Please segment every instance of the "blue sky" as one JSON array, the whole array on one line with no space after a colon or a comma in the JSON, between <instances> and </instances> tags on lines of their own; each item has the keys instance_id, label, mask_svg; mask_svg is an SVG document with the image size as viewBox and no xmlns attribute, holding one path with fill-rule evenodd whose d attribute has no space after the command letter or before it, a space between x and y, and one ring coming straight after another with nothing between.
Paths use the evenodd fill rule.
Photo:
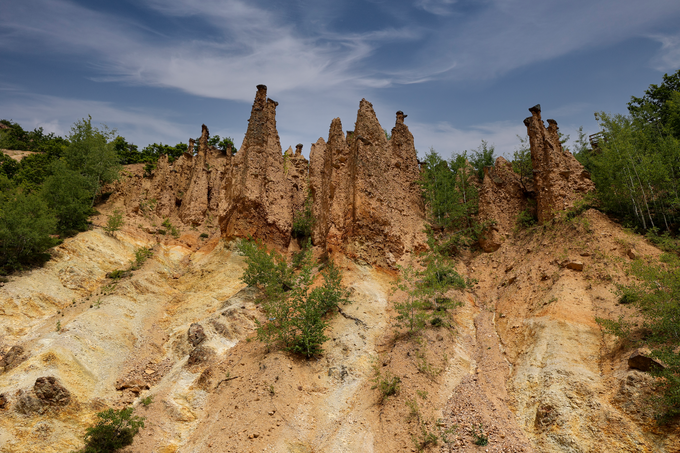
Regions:
<instances>
[{"instance_id":1,"label":"blue sky","mask_svg":"<svg viewBox=\"0 0 680 453\"><path fill-rule=\"evenodd\" d=\"M392 129L396 110L403 110L421 155L432 146L444 156L477 147L483 138L495 146L498 154L511 155L525 129L522 123L531 105L541 103L544 119L555 118L563 132L575 136L581 124L589 134L597 130L593 112L625 113L631 95L641 96L648 86L680 68L680 1L676 0L414 0L332 0L135 0L25 0L4 2L0 8L0 118L13 119L29 130L38 125L63 136L75 121L90 114L95 123L104 123L141 147L153 142L176 143L199 135L204 122L213 134L233 137L239 145L244 135L257 84L267 84L269 97L279 102L276 120L283 148L301 142L307 155L312 142L327 135L331 119L340 116L345 130L353 130L360 99L371 100L384 128Z\"/></svg>"}]
</instances>

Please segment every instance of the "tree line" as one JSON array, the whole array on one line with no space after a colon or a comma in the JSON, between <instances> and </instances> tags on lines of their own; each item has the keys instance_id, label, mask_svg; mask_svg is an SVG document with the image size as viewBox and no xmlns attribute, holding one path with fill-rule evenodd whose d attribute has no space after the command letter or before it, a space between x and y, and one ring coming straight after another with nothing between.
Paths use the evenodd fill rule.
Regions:
<instances>
[{"instance_id":1,"label":"tree line","mask_svg":"<svg viewBox=\"0 0 680 453\"><path fill-rule=\"evenodd\" d=\"M172 162L189 148L184 142L173 146L154 143L139 151L138 147L106 126L95 127L90 116L73 124L66 137L59 137L52 133L46 134L41 127L28 132L18 124L9 120L0 120L0 149L30 151L36 152L25 157L19 162L0 152L0 275L44 262L49 259L48 249L59 243L61 239L88 229L88 219L94 212L94 205L101 193L103 186L117 179L123 164L146 163L152 169L159 158L166 153ZM209 144L221 148L225 151L234 149L233 140L216 135L210 138Z\"/></svg>"}]
</instances>

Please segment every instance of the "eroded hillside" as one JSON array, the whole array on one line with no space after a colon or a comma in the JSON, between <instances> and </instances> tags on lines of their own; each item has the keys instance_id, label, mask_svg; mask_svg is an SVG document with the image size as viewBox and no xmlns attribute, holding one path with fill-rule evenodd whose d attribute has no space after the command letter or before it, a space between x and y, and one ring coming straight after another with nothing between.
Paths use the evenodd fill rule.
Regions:
<instances>
[{"instance_id":1,"label":"eroded hillside","mask_svg":"<svg viewBox=\"0 0 680 453\"><path fill-rule=\"evenodd\" d=\"M339 119L333 120L327 141L320 138L312 148L309 162L298 152L281 152L275 120L276 103L266 98L266 87L259 86L244 145L233 157L208 146L205 127L195 155L189 152L175 162L162 161L150 178L139 167L128 167L94 222L101 225L116 208L125 212L125 227L109 236L99 227L64 241L46 266L14 277L0 289L0 452L63 452L81 448L84 430L102 408L134 405L147 424L127 452L379 452L412 451L431 433L447 437L425 447L430 451L549 452L629 451L672 452L680 450L677 426L656 427L645 402L653 378L628 366L629 351L618 349L616 340L603 334L594 317L614 317L628 309L618 303L614 284L627 282L627 267L632 260L659 257L659 251L593 209L563 217L592 186L587 174L559 143L556 122L544 128L537 105L527 121L535 167L543 172L527 191L501 157L481 182L480 217L495 222L482 238L483 251L465 252L456 260L457 271L476 282L467 290L452 290L445 295L463 303L452 312L452 327L429 327L415 340L396 333L394 301L404 297L389 290L396 279L396 264L412 263L416 251L424 249L424 208L417 192L418 166L412 137L400 111L389 141L367 101L361 102L354 131L344 133ZM291 234L294 215L310 192L317 221L312 237L316 257L331 256L341 270L352 301L331 317L323 354L309 360L269 348L254 338L257 321L265 321L255 290L241 283L245 259L235 250L235 238L253 235L287 253L299 249ZM517 214L527 208L528 192L533 192L541 224L518 232L514 227ZM399 377L400 391L381 402L375 375ZM116 280L108 277L113 271L129 269L132 262L138 268ZM489 438L484 448L473 442L481 432ZM151 258L138 260L141 248L153 250Z\"/></svg>"}]
</instances>

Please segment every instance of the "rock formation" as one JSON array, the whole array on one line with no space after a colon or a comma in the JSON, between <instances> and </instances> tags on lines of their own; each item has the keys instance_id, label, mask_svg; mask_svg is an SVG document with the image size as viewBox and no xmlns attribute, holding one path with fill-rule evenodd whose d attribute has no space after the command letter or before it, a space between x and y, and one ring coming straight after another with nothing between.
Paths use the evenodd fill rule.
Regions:
<instances>
[{"instance_id":1,"label":"rock formation","mask_svg":"<svg viewBox=\"0 0 680 453\"><path fill-rule=\"evenodd\" d=\"M371 103L363 99L360 104L354 131L348 133L347 138L343 134L340 119L332 120L327 144L321 139L314 144L310 156L310 182L314 196L314 209L318 222L315 232L315 241L331 250L340 250L349 255L385 267L393 267L404 253L422 246L423 241L424 214L418 185L419 169L412 135L403 121L406 115L397 111L397 120L389 141L377 119Z\"/></svg>"},{"instance_id":2,"label":"rock formation","mask_svg":"<svg viewBox=\"0 0 680 453\"><path fill-rule=\"evenodd\" d=\"M532 115L524 120L529 137L536 195L538 221L542 223L555 217L557 212L573 207L575 201L579 199L585 194L595 189L588 173L572 154L562 148L559 138L557 122L549 118L547 129L541 119L541 108L539 104L529 109Z\"/></svg>"},{"instance_id":3,"label":"rock formation","mask_svg":"<svg viewBox=\"0 0 680 453\"><path fill-rule=\"evenodd\" d=\"M230 168L231 174L225 174L221 193L220 220L222 235L228 238L253 236L284 249L289 246L294 215L303 210L308 196L312 196L315 221L312 238L314 245L342 251L370 263L390 267L406 252L422 245L423 211L417 184L419 169L412 136L404 122L405 114L397 112L397 122L389 142L370 104L366 99L361 101L354 131L345 136L339 119L332 120L327 144L322 138L312 145L309 163L302 154L302 145L297 145L295 153L290 147L282 156L275 120L276 102L266 98L266 86L259 85L245 139Z\"/></svg>"},{"instance_id":4,"label":"rock formation","mask_svg":"<svg viewBox=\"0 0 680 453\"><path fill-rule=\"evenodd\" d=\"M231 174L225 175L221 192L222 196L219 209L219 222L223 236L230 238L235 237L249 237L260 238L271 244L283 249L287 248L290 241L293 216L291 194L286 181L286 171L275 120L277 102L267 98L267 86L258 85L246 135L240 149L232 159Z\"/></svg>"},{"instance_id":5,"label":"rock formation","mask_svg":"<svg viewBox=\"0 0 680 453\"><path fill-rule=\"evenodd\" d=\"M505 237L509 235L514 230L519 213L529 207L527 191L521 183L520 176L513 171L510 163L504 157L497 157L494 168L485 168L485 173L482 185L479 192L479 220L492 223L485 230L480 238L480 245L485 252L492 252L498 249Z\"/></svg>"}]
</instances>

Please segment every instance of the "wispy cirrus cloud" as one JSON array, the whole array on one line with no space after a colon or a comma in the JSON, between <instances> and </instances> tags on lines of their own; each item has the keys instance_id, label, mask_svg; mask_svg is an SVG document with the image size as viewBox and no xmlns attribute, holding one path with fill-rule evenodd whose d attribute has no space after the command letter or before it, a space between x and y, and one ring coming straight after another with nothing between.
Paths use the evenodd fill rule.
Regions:
<instances>
[{"instance_id":1,"label":"wispy cirrus cloud","mask_svg":"<svg viewBox=\"0 0 680 453\"><path fill-rule=\"evenodd\" d=\"M654 58L653 63L656 70L663 71L674 71L680 69L680 34L670 35L660 35L652 35L651 38L657 41L661 44L661 48L658 53Z\"/></svg>"}]
</instances>

